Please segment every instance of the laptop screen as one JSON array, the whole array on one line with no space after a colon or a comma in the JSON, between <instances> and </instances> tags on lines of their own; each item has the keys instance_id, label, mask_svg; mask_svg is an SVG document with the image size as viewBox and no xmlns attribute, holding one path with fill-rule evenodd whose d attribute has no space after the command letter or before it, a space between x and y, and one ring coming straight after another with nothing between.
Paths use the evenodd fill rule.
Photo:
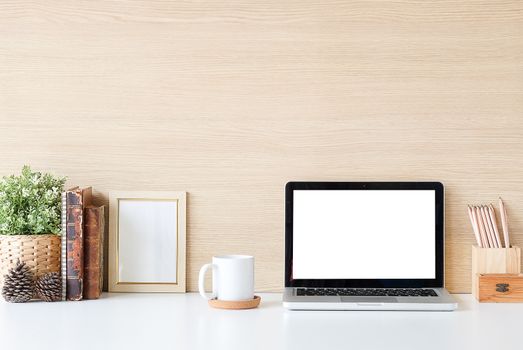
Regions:
<instances>
[{"instance_id":1,"label":"laptop screen","mask_svg":"<svg viewBox=\"0 0 523 350\"><path fill-rule=\"evenodd\" d=\"M293 215L292 275L294 279L436 279L436 231L435 190L410 190L293 190Z\"/></svg>"}]
</instances>

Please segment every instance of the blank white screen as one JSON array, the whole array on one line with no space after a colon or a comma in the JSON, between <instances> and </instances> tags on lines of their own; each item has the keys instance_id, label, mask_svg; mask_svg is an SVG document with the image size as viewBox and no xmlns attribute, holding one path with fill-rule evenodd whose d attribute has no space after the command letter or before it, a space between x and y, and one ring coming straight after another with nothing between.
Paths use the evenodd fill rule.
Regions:
<instances>
[{"instance_id":1,"label":"blank white screen","mask_svg":"<svg viewBox=\"0 0 523 350\"><path fill-rule=\"evenodd\" d=\"M118 252L119 256L118 267L119 282L169 283L177 283L177 211L178 205L176 201L160 200L162 201L148 200L121 199L119 203L118 224Z\"/></svg>"},{"instance_id":2,"label":"blank white screen","mask_svg":"<svg viewBox=\"0 0 523 350\"><path fill-rule=\"evenodd\" d=\"M294 190L293 225L293 279L435 279L435 191L431 190Z\"/></svg>"}]
</instances>

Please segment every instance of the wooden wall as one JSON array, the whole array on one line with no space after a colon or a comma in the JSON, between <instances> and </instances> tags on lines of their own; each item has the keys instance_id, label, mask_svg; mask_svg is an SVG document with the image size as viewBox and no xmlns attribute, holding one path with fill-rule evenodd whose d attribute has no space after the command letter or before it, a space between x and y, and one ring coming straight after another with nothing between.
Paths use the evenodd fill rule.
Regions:
<instances>
[{"instance_id":1,"label":"wooden wall","mask_svg":"<svg viewBox=\"0 0 523 350\"><path fill-rule=\"evenodd\" d=\"M0 0L0 174L17 173L23 164L68 176L71 184L94 185L99 203L107 203L108 190L184 190L188 192L188 287L195 291L198 268L214 254L230 252L256 255L256 286L259 291L278 291L283 285L283 236L284 184L289 180L440 180L446 184L447 286L454 292L469 292L470 250L473 238L465 212L466 203L494 201L501 194L507 203L514 240L523 245L523 2L494 0L417 1L259 0L176 1L145 0L99 1L44 1Z\"/></svg>"}]
</instances>

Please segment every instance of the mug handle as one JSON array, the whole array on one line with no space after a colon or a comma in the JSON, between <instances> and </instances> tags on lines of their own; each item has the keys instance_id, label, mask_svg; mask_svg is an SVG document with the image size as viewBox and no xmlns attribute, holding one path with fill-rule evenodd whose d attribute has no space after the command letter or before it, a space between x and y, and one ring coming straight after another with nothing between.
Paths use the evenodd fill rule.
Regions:
<instances>
[{"instance_id":1,"label":"mug handle","mask_svg":"<svg viewBox=\"0 0 523 350\"><path fill-rule=\"evenodd\" d=\"M202 297L207 300L215 299L216 298L216 294L214 293L215 287L214 285L213 287L213 292L210 297L207 296L205 292L204 281L205 283L205 275L208 269L210 268L214 269L217 265L210 263L203 265L199 273L199 281L198 286L199 292Z\"/></svg>"}]
</instances>

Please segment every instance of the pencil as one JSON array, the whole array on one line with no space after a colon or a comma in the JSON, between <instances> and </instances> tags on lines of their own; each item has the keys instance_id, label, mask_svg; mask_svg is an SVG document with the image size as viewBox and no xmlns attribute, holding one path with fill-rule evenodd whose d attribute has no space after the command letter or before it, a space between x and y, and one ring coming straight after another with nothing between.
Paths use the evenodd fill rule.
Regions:
<instances>
[{"instance_id":1,"label":"pencil","mask_svg":"<svg viewBox=\"0 0 523 350\"><path fill-rule=\"evenodd\" d=\"M495 210L492 204L489 204L488 209L488 210L493 227L496 237L497 241L498 240L500 248L502 247L501 240L501 236L498 229L496 217L495 212ZM505 244L505 248L506 246L506 242L504 242Z\"/></svg>"},{"instance_id":2,"label":"pencil","mask_svg":"<svg viewBox=\"0 0 523 350\"><path fill-rule=\"evenodd\" d=\"M484 205L483 208L489 227L492 236L493 236L496 247L497 248L502 248L501 241L499 234L496 230L493 223L490 211L488 207L489 206Z\"/></svg>"},{"instance_id":3,"label":"pencil","mask_svg":"<svg viewBox=\"0 0 523 350\"><path fill-rule=\"evenodd\" d=\"M510 242L508 226L508 222L507 218L506 209L502 200L500 196L499 198L499 207L501 220L503 232L505 243L506 248L510 248Z\"/></svg>"},{"instance_id":4,"label":"pencil","mask_svg":"<svg viewBox=\"0 0 523 350\"><path fill-rule=\"evenodd\" d=\"M481 236L483 237L483 241L485 242L485 248L491 248L493 247L489 237L486 232L481 216L479 209L477 206L473 206L473 213L475 217L479 227Z\"/></svg>"},{"instance_id":5,"label":"pencil","mask_svg":"<svg viewBox=\"0 0 523 350\"><path fill-rule=\"evenodd\" d=\"M479 232L479 228L477 227L477 223L474 218L472 214L472 210L470 205L468 205L468 213L476 240L479 247L482 248L483 246L483 242L482 244L481 237Z\"/></svg>"},{"instance_id":6,"label":"pencil","mask_svg":"<svg viewBox=\"0 0 523 350\"><path fill-rule=\"evenodd\" d=\"M481 205L480 204L479 208L481 216L482 219L488 236L489 236L491 243L491 248L497 248L497 243L494 237L494 235L491 231L485 211L483 206Z\"/></svg>"}]
</instances>

